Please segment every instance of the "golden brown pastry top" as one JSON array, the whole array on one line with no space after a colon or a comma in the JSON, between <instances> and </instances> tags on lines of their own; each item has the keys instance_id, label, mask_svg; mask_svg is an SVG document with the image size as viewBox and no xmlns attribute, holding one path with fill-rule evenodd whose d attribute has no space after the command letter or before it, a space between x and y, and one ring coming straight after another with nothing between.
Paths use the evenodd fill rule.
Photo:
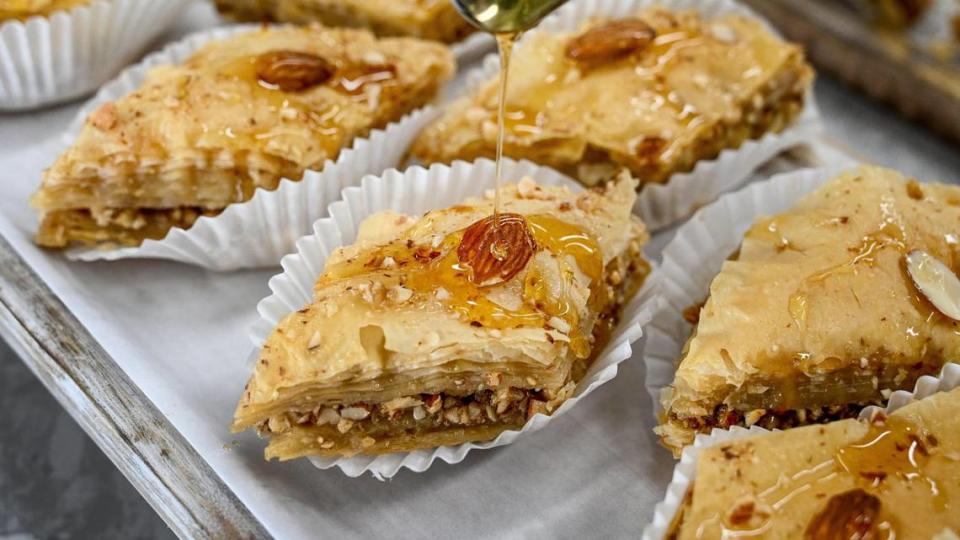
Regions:
<instances>
[{"instance_id":1,"label":"golden brown pastry top","mask_svg":"<svg viewBox=\"0 0 960 540\"><path fill-rule=\"evenodd\" d=\"M57 11L66 10L83 5L89 4L91 0L5 0L0 3L0 22L10 19L24 20L33 16L47 16L52 14Z\"/></svg>"},{"instance_id":2,"label":"golden brown pastry top","mask_svg":"<svg viewBox=\"0 0 960 540\"><path fill-rule=\"evenodd\" d=\"M602 152L618 164L640 172L652 162L672 162L684 148L707 135L717 120L737 120L742 103L749 100L790 62L802 63L802 50L775 37L757 20L733 15L706 20L694 11L672 12L658 7L641 12L633 19L591 21L580 33L537 31L519 45L511 63L507 102L506 152L513 157L529 158L568 171ZM492 155L496 140L497 82L493 79L469 96L460 99L416 141L413 154L425 162L443 162ZM625 34L632 46L620 50L619 34ZM644 27L656 34L652 41L645 38ZM590 174L581 170L580 178Z\"/></svg>"},{"instance_id":3,"label":"golden brown pastry top","mask_svg":"<svg viewBox=\"0 0 960 540\"><path fill-rule=\"evenodd\" d=\"M715 406L728 400L734 391L761 392L773 380L862 369L866 380L881 370L909 366L926 359L956 358L960 352L960 324L944 316L923 298L905 272L904 255L914 249L927 251L956 271L960 270L960 188L936 183L919 184L892 170L866 166L844 174L810 194L786 212L758 220L746 234L737 256L725 262L713 282L694 334L687 343L674 379L672 395L665 399L666 408L688 415L712 414ZM787 409L810 406L803 401L816 396L782 394L778 405Z\"/></svg>"},{"instance_id":4,"label":"golden brown pastry top","mask_svg":"<svg viewBox=\"0 0 960 540\"><path fill-rule=\"evenodd\" d=\"M590 330L596 319L590 292L597 289L605 263L648 238L641 222L631 214L636 182L626 175L605 191L590 191L577 195L565 188L538 186L528 179L501 191L503 213L525 215L537 245L526 264L504 282L485 287L472 284L457 252L466 228L492 212L492 199L469 199L460 205L413 218L390 211L375 214L362 223L356 243L334 251L316 284L313 303L286 317L269 336L238 409L238 420L252 411L308 388L346 387L381 392L396 381L407 381L403 396L419 392L438 378L453 379L476 370L510 371L547 368L570 356L589 354ZM517 248L507 258L523 255Z\"/></svg>"},{"instance_id":5,"label":"golden brown pastry top","mask_svg":"<svg viewBox=\"0 0 960 540\"><path fill-rule=\"evenodd\" d=\"M960 388L912 403L873 424L852 419L821 425L804 427L721 443L703 450L699 457L690 503L682 519L678 539L721 538L724 528L733 536L770 539L826 538L852 538L850 531L873 532L856 538L956 538L960 531L960 432ZM953 536L936 536L952 530Z\"/></svg>"},{"instance_id":6,"label":"golden brown pastry top","mask_svg":"<svg viewBox=\"0 0 960 540\"><path fill-rule=\"evenodd\" d=\"M407 110L429 99L438 86L453 73L453 57L445 45L408 38L377 39L368 31L314 26L260 29L207 44L182 64L153 68L140 88L116 101L106 103L91 114L76 141L44 174L43 187L33 202L40 209L104 205L94 190L68 201L45 192L46 188L95 181L122 183L132 177L164 177L165 181L187 182L190 169L243 169L253 178L318 168L358 135L398 119ZM169 201L168 206L206 204L202 201Z\"/></svg>"},{"instance_id":7,"label":"golden brown pastry top","mask_svg":"<svg viewBox=\"0 0 960 540\"><path fill-rule=\"evenodd\" d=\"M216 0L217 7L224 15L233 19L258 21L263 20L300 24L316 22L332 26L367 27L379 35L404 35L450 42L458 41L473 30L457 12L450 0L221 0Z\"/></svg>"}]
</instances>

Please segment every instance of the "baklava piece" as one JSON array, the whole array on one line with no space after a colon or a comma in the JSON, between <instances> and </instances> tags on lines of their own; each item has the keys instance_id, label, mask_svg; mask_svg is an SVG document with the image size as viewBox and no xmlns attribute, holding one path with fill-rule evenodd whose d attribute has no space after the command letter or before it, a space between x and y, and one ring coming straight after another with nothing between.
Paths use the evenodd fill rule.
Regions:
<instances>
[{"instance_id":1,"label":"baklava piece","mask_svg":"<svg viewBox=\"0 0 960 540\"><path fill-rule=\"evenodd\" d=\"M937 373L945 362L960 357L960 324L949 315L960 317L949 304L960 300L947 286L960 266L960 187L937 184L920 184L896 172L876 167L864 167L837 177L783 213L758 220L747 232L738 253L724 264L710 286L709 295L680 358L673 383L663 393L664 412L657 430L665 445L677 452L700 432L737 425L783 428L856 416L865 405L882 403L892 390L911 388L919 376ZM919 253L929 258L924 267L934 271L935 261L943 262L941 280L925 279L918 287L909 267Z\"/></svg>"},{"instance_id":2,"label":"baklava piece","mask_svg":"<svg viewBox=\"0 0 960 540\"><path fill-rule=\"evenodd\" d=\"M316 22L331 26L359 27L368 28L380 36L409 36L451 43L458 42L473 32L473 28L457 12L450 0L215 0L218 9L225 16L234 20L260 22L267 21L301 24Z\"/></svg>"},{"instance_id":3,"label":"baklava piece","mask_svg":"<svg viewBox=\"0 0 960 540\"><path fill-rule=\"evenodd\" d=\"M641 221L631 214L636 182L625 173L607 189L574 194L565 188L539 186L529 179L504 187L498 233L493 233L492 199L469 199L459 205L414 218L389 211L373 215L360 226L357 243L335 250L315 285L313 302L282 320L267 339L234 415L233 431L255 428L270 441L264 456L284 460L308 455L333 456L389 453L493 439L504 430L521 428L535 413L550 414L571 395L615 327L622 308L638 290L649 270L640 250L649 237Z\"/></svg>"},{"instance_id":4,"label":"baklava piece","mask_svg":"<svg viewBox=\"0 0 960 540\"><path fill-rule=\"evenodd\" d=\"M657 7L638 13L634 18L592 21L579 33L536 32L518 48L511 64L506 110L505 155L548 165L593 186L626 166L643 183L666 182L672 173L692 170L698 160L715 158L723 149L739 147L744 141L786 128L800 113L813 75L800 47L781 41L756 20L739 16L724 16L707 20L694 11L674 12ZM423 132L413 147L413 156L425 163L492 157L496 149L498 97L495 79L452 105L443 116Z\"/></svg>"},{"instance_id":5,"label":"baklava piece","mask_svg":"<svg viewBox=\"0 0 960 540\"><path fill-rule=\"evenodd\" d=\"M820 426L810 426L719 443L703 450L698 457L696 475L681 520L671 539L713 539L743 537L770 539L960 539L960 514L955 507L960 496L960 388L906 405L887 417L879 415L871 421L843 420Z\"/></svg>"},{"instance_id":6,"label":"baklava piece","mask_svg":"<svg viewBox=\"0 0 960 540\"><path fill-rule=\"evenodd\" d=\"M5 0L0 2L0 23L9 20L25 20L34 16L48 16L57 11L67 10L84 5L89 4L92 0Z\"/></svg>"},{"instance_id":7,"label":"baklava piece","mask_svg":"<svg viewBox=\"0 0 960 540\"><path fill-rule=\"evenodd\" d=\"M260 29L206 45L181 65L160 66L150 71L140 88L116 101L105 103L89 116L76 141L43 174L42 186L30 203L43 214L37 240L41 246L63 248L73 243L139 245L146 238L163 238L171 227L189 227L200 215L215 215L231 204L248 200L257 188L275 190L281 178L300 179L306 169L319 169L356 138L383 126L430 100L453 72L453 57L444 45L407 38L377 39L367 31L317 27Z\"/></svg>"}]
</instances>

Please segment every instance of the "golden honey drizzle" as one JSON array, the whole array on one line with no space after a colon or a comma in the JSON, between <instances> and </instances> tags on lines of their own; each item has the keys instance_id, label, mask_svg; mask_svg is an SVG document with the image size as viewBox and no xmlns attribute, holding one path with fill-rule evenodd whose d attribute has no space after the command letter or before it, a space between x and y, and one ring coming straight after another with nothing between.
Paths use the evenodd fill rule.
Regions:
<instances>
[{"instance_id":1,"label":"golden honey drizzle","mask_svg":"<svg viewBox=\"0 0 960 540\"><path fill-rule=\"evenodd\" d=\"M771 513L754 526L737 526L716 515L699 524L696 537L707 537L710 530L719 526L722 538L739 538L760 536L772 527L776 513L791 514L790 503L797 497L821 489L838 492L846 489L843 478L852 478L859 488L875 493L888 490L893 483L920 485L929 496L935 512L949 512L949 502L938 481L924 473L925 466L936 449L936 439L925 433L923 428L905 417L894 415L882 421L870 424L868 432L857 441L839 448L831 458L788 476L782 475L775 484L757 494L758 508L769 508ZM888 518L877 525L878 538L896 538L893 525ZM835 489L831 489L830 483L835 484Z\"/></svg>"},{"instance_id":2,"label":"golden honey drizzle","mask_svg":"<svg viewBox=\"0 0 960 540\"><path fill-rule=\"evenodd\" d=\"M504 140L506 128L505 124L506 98L511 56L518 33L503 33L496 35L501 64L499 85L497 123L498 129L496 145L494 201L493 210L493 227L494 241L490 247L491 254L499 261L505 260L509 255L509 248L505 242L498 241L497 237L500 220L500 192L502 181L502 165Z\"/></svg>"},{"instance_id":3,"label":"golden honey drizzle","mask_svg":"<svg viewBox=\"0 0 960 540\"><path fill-rule=\"evenodd\" d=\"M651 43L637 52L592 68L592 71L612 71L633 65L636 76L650 80L655 95L648 99L639 100L633 107L625 106L624 114L647 114L647 106L652 113L663 109L672 109L680 125L685 128L695 127L706 121L704 114L683 102L679 95L669 89L659 73L680 56L685 48L703 45L703 33L693 28L685 28L656 36ZM545 57L545 63L552 68L537 88L524 94L523 103L508 103L505 111L494 111L494 119L512 135L521 138L541 134L548 118L555 122L562 119L564 125L574 129L584 124L591 111L579 102L558 103L555 97L570 85L569 79L578 68L576 63L552 52ZM653 65L644 65L648 59L653 59ZM642 141L641 137L634 141L635 146ZM502 97L498 103L504 103L506 99ZM498 139L504 135L498 131ZM503 113L503 124L499 122Z\"/></svg>"},{"instance_id":4,"label":"golden honey drizzle","mask_svg":"<svg viewBox=\"0 0 960 540\"><path fill-rule=\"evenodd\" d=\"M579 322L579 314L566 295L557 296L549 291L542 277L530 270L525 274L522 295L524 302L516 309L509 309L489 300L490 289L475 285L469 278L469 269L460 263L456 252L464 232L460 230L445 237L436 247L408 245L408 238L402 238L357 258L329 266L318 281L317 287L322 287L341 280L373 273L390 279L420 295L434 295L442 289L449 294L441 303L455 311L465 320L476 326L499 329L523 327L542 327L555 315L571 325L571 349L581 358L589 355L589 343L585 337L574 335ZM600 295L603 269L602 255L597 241L581 228L548 215L539 214L526 217L531 233L539 248L548 250L557 258L567 284L572 278L572 268L566 267L568 258L572 259L583 274L590 279L591 303Z\"/></svg>"},{"instance_id":5,"label":"golden honey drizzle","mask_svg":"<svg viewBox=\"0 0 960 540\"><path fill-rule=\"evenodd\" d=\"M265 102L272 112L280 114L288 110L294 111L315 133L318 141L332 158L340 151L342 135L337 119L341 112L340 107L334 103L329 104L329 110L321 111L304 103L297 95L310 89L299 92L286 92L260 79L256 70L257 54L229 60L223 64L217 72L221 77L248 82L254 101ZM337 69L330 79L316 86L326 86L357 101L367 100L365 88L369 85L376 84L381 94L397 84L395 69L392 65L372 65L346 64L337 60ZM255 129L244 126L244 133L238 133L230 126L217 135L230 139L242 137L258 140L268 137L270 133L257 133Z\"/></svg>"}]
</instances>

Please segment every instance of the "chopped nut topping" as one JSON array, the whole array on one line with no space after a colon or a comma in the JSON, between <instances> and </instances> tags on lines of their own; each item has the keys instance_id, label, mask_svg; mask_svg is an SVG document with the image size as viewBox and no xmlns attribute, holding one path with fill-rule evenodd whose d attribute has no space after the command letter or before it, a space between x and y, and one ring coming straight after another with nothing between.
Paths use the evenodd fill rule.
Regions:
<instances>
[{"instance_id":1,"label":"chopped nut topping","mask_svg":"<svg viewBox=\"0 0 960 540\"><path fill-rule=\"evenodd\" d=\"M427 410L430 414L434 414L442 408L443 404L443 400L439 394L435 394L427 397L424 401Z\"/></svg>"},{"instance_id":2,"label":"chopped nut topping","mask_svg":"<svg viewBox=\"0 0 960 540\"><path fill-rule=\"evenodd\" d=\"M322 340L322 336L319 331L315 331L312 335L308 343L308 350L312 350L320 346Z\"/></svg>"},{"instance_id":3,"label":"chopped nut topping","mask_svg":"<svg viewBox=\"0 0 960 540\"><path fill-rule=\"evenodd\" d=\"M118 111L114 102L106 102L94 111L89 118L92 125L98 129L106 131L112 129L117 125L118 119Z\"/></svg>"},{"instance_id":4,"label":"chopped nut topping","mask_svg":"<svg viewBox=\"0 0 960 540\"><path fill-rule=\"evenodd\" d=\"M361 446L364 448L368 448L373 446L376 442L377 441L373 438L368 436L369 437L364 437L361 441Z\"/></svg>"},{"instance_id":5,"label":"chopped nut topping","mask_svg":"<svg viewBox=\"0 0 960 540\"><path fill-rule=\"evenodd\" d=\"M524 176L517 185L518 195L522 198L529 198L533 197L538 189L539 189L535 181L530 176Z\"/></svg>"},{"instance_id":6,"label":"chopped nut topping","mask_svg":"<svg viewBox=\"0 0 960 540\"><path fill-rule=\"evenodd\" d=\"M331 408L327 407L322 409L317 416L316 422L318 425L331 424L336 424L340 422L341 418L340 414L335 410Z\"/></svg>"},{"instance_id":7,"label":"chopped nut topping","mask_svg":"<svg viewBox=\"0 0 960 540\"><path fill-rule=\"evenodd\" d=\"M727 514L727 522L735 527L740 528L748 525L750 528L759 527L765 519L771 515L771 509L765 505L759 503L753 495L748 494L737 500Z\"/></svg>"},{"instance_id":8,"label":"chopped nut topping","mask_svg":"<svg viewBox=\"0 0 960 540\"><path fill-rule=\"evenodd\" d=\"M345 418L341 418L336 427L338 431L342 434L348 432L354 426L354 422L350 420Z\"/></svg>"},{"instance_id":9,"label":"chopped nut topping","mask_svg":"<svg viewBox=\"0 0 960 540\"><path fill-rule=\"evenodd\" d=\"M399 285L397 285L392 288L388 294L388 298L389 297L398 303L404 303L410 299L414 294L413 290L407 288Z\"/></svg>"},{"instance_id":10,"label":"chopped nut topping","mask_svg":"<svg viewBox=\"0 0 960 540\"><path fill-rule=\"evenodd\" d=\"M357 421L362 420L366 418L370 415L370 411L365 408L361 407L346 407L340 410L341 417L350 420Z\"/></svg>"},{"instance_id":11,"label":"chopped nut topping","mask_svg":"<svg viewBox=\"0 0 960 540\"><path fill-rule=\"evenodd\" d=\"M427 412L423 406L415 406L412 413L414 419L418 421L423 419L427 416Z\"/></svg>"},{"instance_id":12,"label":"chopped nut topping","mask_svg":"<svg viewBox=\"0 0 960 540\"><path fill-rule=\"evenodd\" d=\"M714 23L710 28L710 32L713 37L719 41L726 44L731 44L737 42L737 35L734 29L726 24L718 23Z\"/></svg>"}]
</instances>

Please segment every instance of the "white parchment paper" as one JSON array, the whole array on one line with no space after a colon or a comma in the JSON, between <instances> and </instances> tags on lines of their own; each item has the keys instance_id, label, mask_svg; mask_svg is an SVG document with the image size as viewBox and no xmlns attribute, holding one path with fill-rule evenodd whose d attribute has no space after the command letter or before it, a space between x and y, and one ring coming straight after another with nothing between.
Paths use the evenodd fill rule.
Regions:
<instances>
[{"instance_id":1,"label":"white parchment paper","mask_svg":"<svg viewBox=\"0 0 960 540\"><path fill-rule=\"evenodd\" d=\"M263 444L252 435L234 437L227 431L236 401L249 374L247 330L256 318L255 303L268 294L267 280L276 270L216 273L176 263L143 260L70 264L61 254L37 249L31 239L38 223L26 200L39 183L40 172L53 161L58 137L76 112L76 104L28 116L0 117L0 231L132 379L272 534L279 538L605 538L635 538L640 535L671 476L674 460L656 442L639 352L621 366L620 374L547 428L508 447L474 454L455 466L439 463L422 475L403 471L387 483L369 477L349 478L337 470L319 471L304 460L284 463L262 461ZM185 15L185 31L212 24L208 5L200 4ZM796 162L782 158L765 171L795 168ZM673 232L668 231L655 237L654 246L662 246ZM829 152L821 147L819 160L829 159Z\"/></svg>"}]
</instances>

